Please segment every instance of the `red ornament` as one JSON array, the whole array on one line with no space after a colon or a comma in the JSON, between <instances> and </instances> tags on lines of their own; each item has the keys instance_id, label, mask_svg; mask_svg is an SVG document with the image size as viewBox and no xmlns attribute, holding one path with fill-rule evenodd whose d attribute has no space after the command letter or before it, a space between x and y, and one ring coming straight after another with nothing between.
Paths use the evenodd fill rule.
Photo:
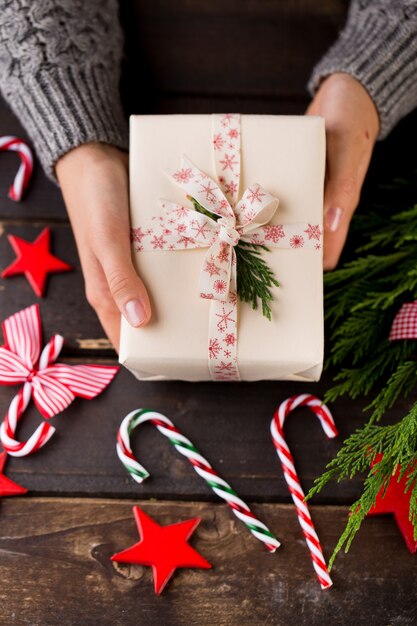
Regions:
<instances>
[{"instance_id":1,"label":"red ornament","mask_svg":"<svg viewBox=\"0 0 417 626\"><path fill-rule=\"evenodd\" d=\"M65 272L74 268L50 253L50 230L47 226L39 235L33 243L13 235L8 235L8 239L16 254L17 258L0 274L4 278L19 274L25 274L37 297L42 297L45 290L46 280L48 273Z\"/></svg>"},{"instance_id":2,"label":"red ornament","mask_svg":"<svg viewBox=\"0 0 417 626\"><path fill-rule=\"evenodd\" d=\"M186 542L201 521L199 517L166 526L161 526L152 519L138 507L134 505L133 510L141 541L126 549L112 556L110 560L127 563L132 563L151 566L153 570L155 594L160 594L176 569L180 567L211 568L211 564Z\"/></svg>"},{"instance_id":3,"label":"red ornament","mask_svg":"<svg viewBox=\"0 0 417 626\"><path fill-rule=\"evenodd\" d=\"M379 493L376 500L375 506L369 511L368 516L384 514L392 514L404 539L410 553L416 553L417 549L417 542L414 538L414 532L413 525L409 519L409 508L411 496L411 488L405 493L407 478L406 474L398 481L400 469L399 467L395 474L391 476L385 494L383 488ZM376 463L380 461L383 455L376 458Z\"/></svg>"},{"instance_id":4,"label":"red ornament","mask_svg":"<svg viewBox=\"0 0 417 626\"><path fill-rule=\"evenodd\" d=\"M7 458L7 454L4 450L0 455L0 496L6 496L21 495L26 494L28 490L24 487L16 483L4 475L3 470Z\"/></svg>"}]
</instances>

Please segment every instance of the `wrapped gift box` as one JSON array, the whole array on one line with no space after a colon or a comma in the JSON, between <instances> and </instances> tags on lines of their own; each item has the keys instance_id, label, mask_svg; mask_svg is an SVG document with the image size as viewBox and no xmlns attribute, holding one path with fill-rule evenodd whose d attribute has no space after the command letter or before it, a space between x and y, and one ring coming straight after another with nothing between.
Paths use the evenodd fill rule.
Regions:
<instances>
[{"instance_id":1,"label":"wrapped gift box","mask_svg":"<svg viewBox=\"0 0 417 626\"><path fill-rule=\"evenodd\" d=\"M200 298L198 288L200 272L207 250L203 248L182 250L136 250L135 241L132 246L135 265L150 294L153 315L150 323L144 328L133 328L122 318L121 326L120 361L141 380L160 380L177 379L190 381L211 380L208 362L208 325L210 301ZM282 380L317 381L321 375L323 359L323 285L322 252L317 243L316 248L273 248L263 254L281 285L273 289L272 322L246 303L238 301L238 335L237 354L241 380L254 381L263 379ZM269 224L301 222L322 225L325 148L324 120L320 117L298 116L247 115L241 116L241 163L240 194L255 181L279 200L279 207ZM217 180L213 155L212 116L203 114L189 115L172 115L132 116L130 120L130 204L132 229L148 224L156 216L161 216L160 198L166 198L192 208L183 190L173 184L163 171L179 168L183 154L213 179Z\"/></svg>"}]
</instances>

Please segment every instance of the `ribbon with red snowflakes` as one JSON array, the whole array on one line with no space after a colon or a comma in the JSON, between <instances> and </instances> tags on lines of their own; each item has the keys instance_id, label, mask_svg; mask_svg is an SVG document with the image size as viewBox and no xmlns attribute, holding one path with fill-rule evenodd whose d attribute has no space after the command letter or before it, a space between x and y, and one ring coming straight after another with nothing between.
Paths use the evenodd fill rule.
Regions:
<instances>
[{"instance_id":1,"label":"ribbon with red snowflakes","mask_svg":"<svg viewBox=\"0 0 417 626\"><path fill-rule=\"evenodd\" d=\"M200 275L199 288L199 297L211 300L209 319L208 363L212 380L240 380L237 356L237 269L235 247L240 241L248 243L280 248L308 248L321 249L322 231L320 225L301 222L285 224L270 224L280 201L257 183L250 185L238 200L240 176L240 114L212 114L212 124L214 160L218 183L199 169L187 156L183 155L180 168L166 173L172 181L210 213L220 217L217 221L193 208L164 199L159 200L164 216L153 218L151 224L132 229L132 241L137 251L148 250L182 250L194 248L208 248Z\"/></svg>"}]
</instances>

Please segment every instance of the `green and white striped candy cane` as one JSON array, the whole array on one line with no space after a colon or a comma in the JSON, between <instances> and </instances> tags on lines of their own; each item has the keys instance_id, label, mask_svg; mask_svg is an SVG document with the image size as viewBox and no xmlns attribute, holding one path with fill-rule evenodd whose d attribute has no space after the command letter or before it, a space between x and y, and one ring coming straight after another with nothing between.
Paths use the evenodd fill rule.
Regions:
<instances>
[{"instance_id":1,"label":"green and white striped candy cane","mask_svg":"<svg viewBox=\"0 0 417 626\"><path fill-rule=\"evenodd\" d=\"M256 518L247 505L227 482L223 480L202 455L198 451L189 439L184 436L167 417L160 413L147 409L138 409L131 412L123 419L117 435L117 453L126 470L130 473L133 479L139 483L143 482L149 475L146 469L135 459L130 446L130 435L135 428L145 422L151 422L164 436L168 438L178 451L188 458L194 469L209 485L215 493L229 505L234 513L248 528L256 538L263 542L265 546L270 552L274 552L281 544L266 526Z\"/></svg>"}]
</instances>

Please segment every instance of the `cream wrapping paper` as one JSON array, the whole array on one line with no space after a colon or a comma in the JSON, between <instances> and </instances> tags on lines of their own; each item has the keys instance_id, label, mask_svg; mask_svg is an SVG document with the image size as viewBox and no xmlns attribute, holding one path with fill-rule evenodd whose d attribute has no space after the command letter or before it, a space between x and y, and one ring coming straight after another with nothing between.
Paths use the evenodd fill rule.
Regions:
<instances>
[{"instance_id":1,"label":"cream wrapping paper","mask_svg":"<svg viewBox=\"0 0 417 626\"><path fill-rule=\"evenodd\" d=\"M134 251L134 263L151 296L152 320L146 327L134 329L122 318L119 360L141 380L159 380L178 379L190 381L211 380L207 357L209 301L200 298L198 292L199 276L207 249ZM273 249L263 254L281 285L273 290L272 321L268 321L259 310L254 311L249 304L238 302L238 364L242 380L255 381L260 379L314 381L320 378L323 359L323 295L322 252L312 249ZM322 224L325 147L324 121L321 117L299 116L241 115L241 169L240 192L256 180L281 202L270 224L300 222ZM171 183L163 170L178 168L184 153L213 179L217 181L213 155L211 115L158 115L154 116L130 116L130 195L132 228L148 224L154 216L161 216L160 197L191 207L182 190Z\"/></svg>"}]
</instances>

